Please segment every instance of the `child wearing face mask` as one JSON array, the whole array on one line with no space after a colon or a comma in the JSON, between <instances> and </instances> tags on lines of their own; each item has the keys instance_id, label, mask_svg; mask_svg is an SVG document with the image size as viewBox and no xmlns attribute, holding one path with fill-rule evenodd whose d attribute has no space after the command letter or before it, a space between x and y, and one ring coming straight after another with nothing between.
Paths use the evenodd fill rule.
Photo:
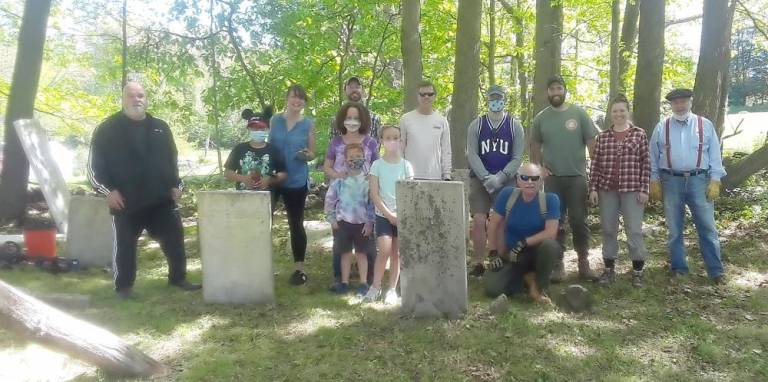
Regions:
<instances>
[{"instance_id":1,"label":"child wearing face mask","mask_svg":"<svg viewBox=\"0 0 768 382\"><path fill-rule=\"evenodd\" d=\"M349 172L344 153L345 148L351 144L361 145L363 149L363 173L367 173L372 163L379 158L379 144L369 133L371 126L370 114L362 103L352 102L346 102L337 113L334 120L334 128L339 134L330 141L323 167L330 181L347 177ZM341 253L334 247L333 252L333 263L334 283L330 288L333 292L341 287ZM375 242L371 236L365 253L368 257L368 284L372 281L373 270L376 254L376 247Z\"/></svg>"},{"instance_id":2,"label":"child wearing face mask","mask_svg":"<svg viewBox=\"0 0 768 382\"><path fill-rule=\"evenodd\" d=\"M382 144L384 148L384 156L372 164L369 177L370 196L376 209L375 227L379 254L376 259L372 284L364 298L365 302L373 302L381 297L381 284L387 260L390 262L389 289L384 295L384 302L388 304L395 304L398 300L396 290L400 269L397 209L395 197L396 184L398 180L414 179L414 171L411 163L401 157L401 136L399 127L389 125L382 128L381 133Z\"/></svg>"},{"instance_id":3,"label":"child wearing face mask","mask_svg":"<svg viewBox=\"0 0 768 382\"><path fill-rule=\"evenodd\" d=\"M344 178L335 179L331 184L326 194L324 210L328 221L332 226L334 239L334 251L338 251L341 255L340 272L341 270L340 282L335 285L333 291L339 294L346 294L350 289L350 273L354 248L356 254L360 280L359 295L365 295L368 290L368 260L367 253L370 249L368 242L373 232L374 208L369 196L369 187L367 175L364 171L364 150L361 144L347 144L344 150L344 155L347 167L347 172Z\"/></svg>"},{"instance_id":4,"label":"child wearing face mask","mask_svg":"<svg viewBox=\"0 0 768 382\"><path fill-rule=\"evenodd\" d=\"M243 119L247 120L247 127L249 134L249 141L236 145L230 153L225 164L225 178L236 183L236 190L259 190L264 191L272 189L286 179L287 175L285 162L276 147L267 142L269 134L269 121L273 111L269 106L260 114L256 114L250 109L244 110L242 114Z\"/></svg>"}]
</instances>

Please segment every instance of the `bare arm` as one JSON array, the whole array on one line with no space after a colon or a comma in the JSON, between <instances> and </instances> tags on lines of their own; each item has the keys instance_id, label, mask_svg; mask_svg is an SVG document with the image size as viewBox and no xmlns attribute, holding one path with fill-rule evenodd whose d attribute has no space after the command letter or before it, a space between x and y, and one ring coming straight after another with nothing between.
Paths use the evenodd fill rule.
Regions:
<instances>
[{"instance_id":1,"label":"bare arm","mask_svg":"<svg viewBox=\"0 0 768 382\"><path fill-rule=\"evenodd\" d=\"M534 246L539 244L547 239L556 239L559 222L558 219L551 219L545 221L545 229L533 235L526 238L525 239L528 246Z\"/></svg>"},{"instance_id":2,"label":"bare arm","mask_svg":"<svg viewBox=\"0 0 768 382\"><path fill-rule=\"evenodd\" d=\"M390 210L387 207L384 203L379 193L379 181L377 176L373 175L369 175L369 195L375 206L387 219L393 219L397 216Z\"/></svg>"},{"instance_id":3,"label":"bare arm","mask_svg":"<svg viewBox=\"0 0 768 382\"><path fill-rule=\"evenodd\" d=\"M327 157L324 161L323 168L325 172L328 176L329 178L334 179L342 178L346 177L346 174L341 172L336 171L333 167L333 160ZM329 149L330 151L330 146Z\"/></svg>"},{"instance_id":4,"label":"bare arm","mask_svg":"<svg viewBox=\"0 0 768 382\"><path fill-rule=\"evenodd\" d=\"M530 144L530 154L531 162L539 165L543 166L542 159L543 161L542 145L539 143L532 140Z\"/></svg>"},{"instance_id":5,"label":"bare arm","mask_svg":"<svg viewBox=\"0 0 768 382\"><path fill-rule=\"evenodd\" d=\"M593 138L586 141L586 145L589 155L590 159L594 159L595 139Z\"/></svg>"}]
</instances>

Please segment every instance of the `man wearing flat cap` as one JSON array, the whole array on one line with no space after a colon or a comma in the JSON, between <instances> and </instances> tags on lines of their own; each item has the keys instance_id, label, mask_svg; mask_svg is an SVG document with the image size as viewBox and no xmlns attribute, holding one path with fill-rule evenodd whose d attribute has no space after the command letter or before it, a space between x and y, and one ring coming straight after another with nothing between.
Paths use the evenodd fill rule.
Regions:
<instances>
[{"instance_id":1,"label":"man wearing flat cap","mask_svg":"<svg viewBox=\"0 0 768 382\"><path fill-rule=\"evenodd\" d=\"M686 204L690 210L699 238L699 246L709 276L716 285L723 282L723 269L719 239L714 217L714 200L719 197L721 179L726 173L722 164L719 139L712 122L705 118L691 112L693 93L690 89L674 89L665 96L670 103L674 115L658 122L650 139L651 172L650 195L652 200L663 200L665 219L668 230L668 243L672 276L681 276L689 273L684 246L683 230Z\"/></svg>"},{"instance_id":2,"label":"man wearing flat cap","mask_svg":"<svg viewBox=\"0 0 768 382\"><path fill-rule=\"evenodd\" d=\"M498 85L493 85L487 90L488 113L477 118L469 124L467 133L466 156L470 168L469 189L469 198L470 212L473 219L471 236L473 243L473 266L470 276L481 277L485 271L483 261L486 256L485 248L488 218L493 202L501 189L514 183L516 173L521 164L525 145L524 132L519 120L505 111L506 95L505 89Z\"/></svg>"}]
</instances>

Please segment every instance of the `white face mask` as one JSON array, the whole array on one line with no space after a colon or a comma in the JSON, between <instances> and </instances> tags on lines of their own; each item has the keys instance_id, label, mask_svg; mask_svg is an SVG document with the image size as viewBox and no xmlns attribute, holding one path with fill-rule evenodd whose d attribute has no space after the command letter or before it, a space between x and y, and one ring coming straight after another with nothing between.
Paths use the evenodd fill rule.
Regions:
<instances>
[{"instance_id":1,"label":"white face mask","mask_svg":"<svg viewBox=\"0 0 768 382\"><path fill-rule=\"evenodd\" d=\"M355 132L359 129L361 124L359 120L353 119L346 119L343 124L346 129L351 132Z\"/></svg>"},{"instance_id":2,"label":"white face mask","mask_svg":"<svg viewBox=\"0 0 768 382\"><path fill-rule=\"evenodd\" d=\"M689 110L688 112L682 113L673 113L673 117L677 120L681 122L685 121L690 117L691 113Z\"/></svg>"}]
</instances>

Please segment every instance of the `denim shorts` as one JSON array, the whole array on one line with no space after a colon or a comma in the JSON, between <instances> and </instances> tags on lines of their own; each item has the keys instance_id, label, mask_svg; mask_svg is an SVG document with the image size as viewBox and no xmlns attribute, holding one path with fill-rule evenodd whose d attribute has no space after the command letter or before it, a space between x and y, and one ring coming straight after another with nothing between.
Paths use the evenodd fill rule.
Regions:
<instances>
[{"instance_id":1,"label":"denim shorts","mask_svg":"<svg viewBox=\"0 0 768 382\"><path fill-rule=\"evenodd\" d=\"M387 236L394 237L398 237L398 231L397 226L393 226L386 218L376 215L375 226L376 237Z\"/></svg>"}]
</instances>

